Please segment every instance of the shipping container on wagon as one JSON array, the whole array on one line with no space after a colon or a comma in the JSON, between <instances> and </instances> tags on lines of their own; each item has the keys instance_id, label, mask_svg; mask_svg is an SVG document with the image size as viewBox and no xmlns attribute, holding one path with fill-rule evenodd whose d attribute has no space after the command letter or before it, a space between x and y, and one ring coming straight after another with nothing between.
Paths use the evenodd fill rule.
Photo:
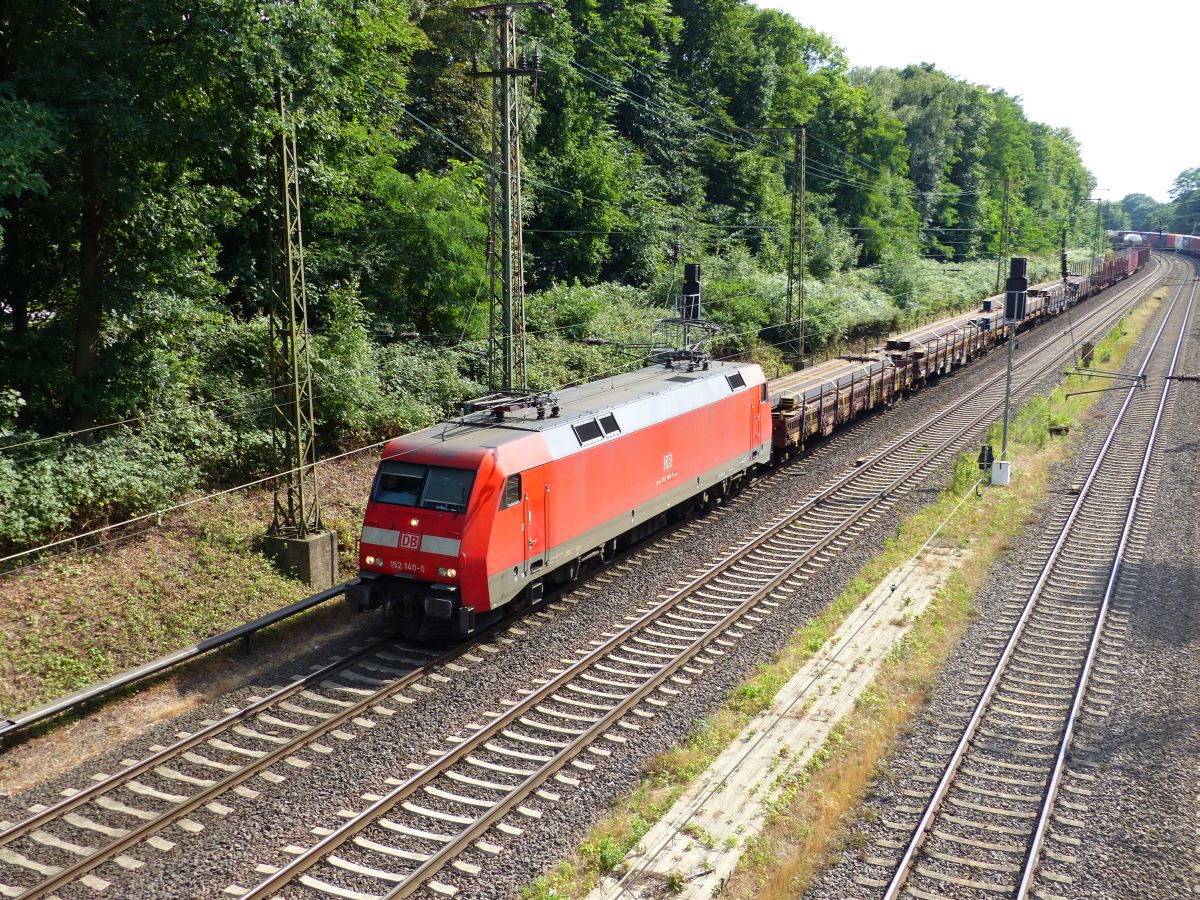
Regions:
<instances>
[{"instance_id":1,"label":"shipping container on wagon","mask_svg":"<svg viewBox=\"0 0 1200 900\"><path fill-rule=\"evenodd\" d=\"M1154 249L1200 255L1200 236L1178 234L1168 232L1147 231L1143 232L1123 232L1122 236L1135 235L1140 237L1145 245L1144 250ZM1139 267L1148 261L1148 252L1139 259Z\"/></svg>"}]
</instances>

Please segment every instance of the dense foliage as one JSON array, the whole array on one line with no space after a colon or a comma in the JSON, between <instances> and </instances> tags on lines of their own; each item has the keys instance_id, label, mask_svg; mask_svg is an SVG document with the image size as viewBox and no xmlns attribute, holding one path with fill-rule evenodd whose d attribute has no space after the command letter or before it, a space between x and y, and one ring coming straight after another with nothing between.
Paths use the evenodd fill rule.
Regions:
<instances>
[{"instance_id":1,"label":"dense foliage","mask_svg":"<svg viewBox=\"0 0 1200 900\"><path fill-rule=\"evenodd\" d=\"M198 484L271 470L264 355L267 282L265 220L276 85L283 84L297 120L318 412L324 442L341 445L434 420L479 388L487 290L483 260L488 200L489 91L470 71L490 59L485 31L455 0L202 0L181 6L146 0L9 0L0 13L0 442L13 448L0 454L0 544L22 544L82 523L157 505ZM990 290L997 252L1006 184L1014 249L1032 253L1056 251L1064 228L1086 245L1093 225L1082 203L1093 183L1070 132L1028 121L1014 96L955 80L930 65L856 71L827 36L744 0L569 0L552 15L523 11L526 49L537 48L542 72L525 82L525 218L533 381L550 387L633 364L639 356L612 343L645 344L679 283L674 241L684 258L703 260L709 315L723 327L715 349L779 363L792 151L789 135L754 129L808 127L809 350L967 301ZM1179 185L1176 212L1200 205L1195 178ZM73 439L26 443L65 430L81 430Z\"/></svg>"},{"instance_id":2,"label":"dense foliage","mask_svg":"<svg viewBox=\"0 0 1200 900\"><path fill-rule=\"evenodd\" d=\"M1145 194L1137 193L1128 195L1118 202L1107 202L1102 204L1103 226L1110 230L1163 231L1170 233L1195 234L1200 230L1200 167L1185 170L1178 175L1170 189L1168 202L1162 203Z\"/></svg>"}]
</instances>

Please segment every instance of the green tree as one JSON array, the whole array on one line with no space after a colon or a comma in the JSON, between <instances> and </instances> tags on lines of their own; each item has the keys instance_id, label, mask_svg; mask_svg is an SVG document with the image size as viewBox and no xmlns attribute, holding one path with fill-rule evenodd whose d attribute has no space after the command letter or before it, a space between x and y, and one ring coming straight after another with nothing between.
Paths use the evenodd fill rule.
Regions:
<instances>
[{"instance_id":1,"label":"green tree","mask_svg":"<svg viewBox=\"0 0 1200 900\"><path fill-rule=\"evenodd\" d=\"M1169 204L1160 203L1148 195L1140 193L1126 195L1120 202L1129 218L1129 226L1132 230L1143 231L1156 231L1173 221L1174 213Z\"/></svg>"},{"instance_id":2,"label":"green tree","mask_svg":"<svg viewBox=\"0 0 1200 900\"><path fill-rule=\"evenodd\" d=\"M322 283L352 274L354 255L327 251L324 235L356 227L373 170L394 160L394 99L403 88L403 62L417 39L399 1L375 0L367 14L350 0L269 5L264 13L253 0L215 0L183 12L154 2L15 0L7 6L4 52L13 96L53 120L58 148L39 172L47 187L45 199L11 210L14 224L42 252L11 254L4 265L36 290L36 300L12 305L48 322L30 342L29 357L45 361L21 374L47 386L34 413L47 422L69 418L76 427L188 396L189 381L169 381L169 393L150 371L140 382L132 373L143 364L149 323L158 320L167 345L179 321L202 321L213 304L223 300L246 312L262 307L263 207L271 137L277 127L271 101L278 78L286 85L297 111L315 308L319 319ZM163 309L178 310L181 320L154 314Z\"/></svg>"},{"instance_id":3,"label":"green tree","mask_svg":"<svg viewBox=\"0 0 1200 900\"><path fill-rule=\"evenodd\" d=\"M1130 230L1131 226L1129 215L1121 202L1117 201L1102 201L1100 204L1102 228L1108 231Z\"/></svg>"},{"instance_id":4,"label":"green tree","mask_svg":"<svg viewBox=\"0 0 1200 900\"><path fill-rule=\"evenodd\" d=\"M486 333L487 276L482 249L486 240L487 208L484 179L476 167L458 163L450 165L442 176L421 170L414 177L389 168L381 171L373 191L379 203L366 217L370 234L361 240L371 256L357 260L376 335L382 337L413 330L432 336L467 333L477 335Z\"/></svg>"},{"instance_id":5,"label":"green tree","mask_svg":"<svg viewBox=\"0 0 1200 900\"><path fill-rule=\"evenodd\" d=\"M1174 232L1194 235L1200 227L1200 167L1184 170L1174 181L1170 190L1170 196L1174 209Z\"/></svg>"}]
</instances>

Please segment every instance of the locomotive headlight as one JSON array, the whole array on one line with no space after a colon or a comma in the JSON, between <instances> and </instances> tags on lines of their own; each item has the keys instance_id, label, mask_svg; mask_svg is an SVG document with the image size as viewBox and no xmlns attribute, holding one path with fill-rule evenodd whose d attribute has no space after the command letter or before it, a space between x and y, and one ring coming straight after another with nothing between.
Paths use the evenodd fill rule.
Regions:
<instances>
[{"instance_id":1,"label":"locomotive headlight","mask_svg":"<svg viewBox=\"0 0 1200 900\"><path fill-rule=\"evenodd\" d=\"M445 571L446 576L451 578L456 577L457 573L455 568L447 568Z\"/></svg>"},{"instance_id":2,"label":"locomotive headlight","mask_svg":"<svg viewBox=\"0 0 1200 900\"><path fill-rule=\"evenodd\" d=\"M419 526L419 519L414 517L410 519L410 526L415 527Z\"/></svg>"},{"instance_id":3,"label":"locomotive headlight","mask_svg":"<svg viewBox=\"0 0 1200 900\"><path fill-rule=\"evenodd\" d=\"M365 557L365 564L369 566L375 565L377 561L374 556L369 555Z\"/></svg>"}]
</instances>

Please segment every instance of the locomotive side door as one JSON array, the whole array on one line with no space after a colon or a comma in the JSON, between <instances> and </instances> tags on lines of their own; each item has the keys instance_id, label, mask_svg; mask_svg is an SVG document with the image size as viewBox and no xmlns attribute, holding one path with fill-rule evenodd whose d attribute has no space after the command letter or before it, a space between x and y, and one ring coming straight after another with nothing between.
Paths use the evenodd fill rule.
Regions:
<instances>
[{"instance_id":1,"label":"locomotive side door","mask_svg":"<svg viewBox=\"0 0 1200 900\"><path fill-rule=\"evenodd\" d=\"M750 445L754 449L753 453L757 454L757 449L761 441L761 421L762 411L768 396L768 389L765 382L761 386L751 388L749 394L756 397L756 401L751 403L751 422Z\"/></svg>"},{"instance_id":2,"label":"locomotive side door","mask_svg":"<svg viewBox=\"0 0 1200 900\"><path fill-rule=\"evenodd\" d=\"M547 563L547 542L548 486L546 482L546 465L524 471L523 515L524 555L524 571L527 576L535 576L544 569Z\"/></svg>"}]
</instances>

